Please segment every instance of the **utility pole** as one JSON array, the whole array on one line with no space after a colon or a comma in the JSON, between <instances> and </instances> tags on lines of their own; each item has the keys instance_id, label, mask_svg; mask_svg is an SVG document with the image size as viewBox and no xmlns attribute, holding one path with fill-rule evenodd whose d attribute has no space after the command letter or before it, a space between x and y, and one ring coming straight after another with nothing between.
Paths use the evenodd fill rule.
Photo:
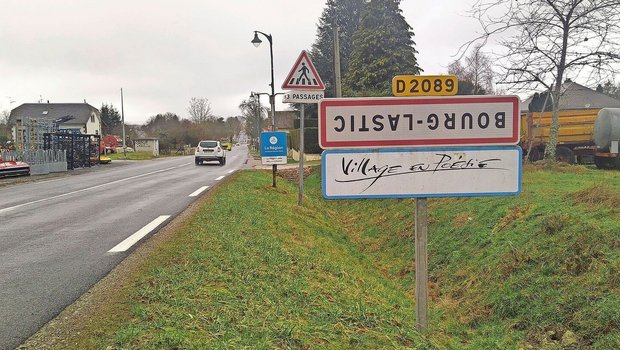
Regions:
<instances>
[{"instance_id":1,"label":"utility pole","mask_svg":"<svg viewBox=\"0 0 620 350\"><path fill-rule=\"evenodd\" d=\"M300 120L300 135L299 158L299 179L298 186L299 184L298 197L298 206L302 207L303 199L303 191L304 169L304 133L305 105L304 103L301 103Z\"/></svg>"},{"instance_id":2,"label":"utility pole","mask_svg":"<svg viewBox=\"0 0 620 350\"><path fill-rule=\"evenodd\" d=\"M121 107L122 127L122 144L124 156L126 159L126 140L125 131L124 112L123 92L123 90L121 87Z\"/></svg>"},{"instance_id":3,"label":"utility pole","mask_svg":"<svg viewBox=\"0 0 620 350\"><path fill-rule=\"evenodd\" d=\"M334 34L334 63L335 85L335 97L342 97L341 82L341 73L340 66L341 68L340 59L340 55L339 32L339 28L334 20L333 30Z\"/></svg>"}]
</instances>

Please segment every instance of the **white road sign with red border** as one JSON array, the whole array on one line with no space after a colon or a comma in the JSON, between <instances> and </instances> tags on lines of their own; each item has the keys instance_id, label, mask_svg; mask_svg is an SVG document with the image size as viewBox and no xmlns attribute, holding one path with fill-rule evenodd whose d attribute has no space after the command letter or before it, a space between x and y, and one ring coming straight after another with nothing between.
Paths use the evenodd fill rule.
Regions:
<instances>
[{"instance_id":1,"label":"white road sign with red border","mask_svg":"<svg viewBox=\"0 0 620 350\"><path fill-rule=\"evenodd\" d=\"M319 105L319 143L323 149L349 148L366 148L471 145L516 145L519 140L519 98L515 96L488 96L420 97L352 98L323 99Z\"/></svg>"},{"instance_id":2,"label":"white road sign with red border","mask_svg":"<svg viewBox=\"0 0 620 350\"><path fill-rule=\"evenodd\" d=\"M311 60L306 50L303 50L293 66L287 77L282 85L282 89L289 90L293 90L297 89L304 90L324 90L325 86Z\"/></svg>"}]
</instances>

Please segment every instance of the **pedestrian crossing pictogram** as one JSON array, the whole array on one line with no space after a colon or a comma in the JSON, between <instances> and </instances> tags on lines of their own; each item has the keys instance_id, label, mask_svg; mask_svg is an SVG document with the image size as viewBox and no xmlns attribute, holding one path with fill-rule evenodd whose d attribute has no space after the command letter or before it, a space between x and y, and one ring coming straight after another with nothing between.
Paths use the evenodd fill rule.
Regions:
<instances>
[{"instance_id":1,"label":"pedestrian crossing pictogram","mask_svg":"<svg viewBox=\"0 0 620 350\"><path fill-rule=\"evenodd\" d=\"M283 89L292 89L315 90L324 90L324 84L310 59L308 54L304 49L301 53L293 67L284 82L282 86Z\"/></svg>"}]
</instances>

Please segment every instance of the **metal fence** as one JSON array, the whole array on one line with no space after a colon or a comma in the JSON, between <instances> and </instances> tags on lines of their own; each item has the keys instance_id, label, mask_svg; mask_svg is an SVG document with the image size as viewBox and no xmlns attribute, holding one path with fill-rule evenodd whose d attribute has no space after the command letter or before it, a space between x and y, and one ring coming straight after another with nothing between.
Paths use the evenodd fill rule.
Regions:
<instances>
[{"instance_id":1,"label":"metal fence","mask_svg":"<svg viewBox=\"0 0 620 350\"><path fill-rule=\"evenodd\" d=\"M7 161L24 161L30 165L31 174L34 175L47 174L53 172L60 172L67 171L67 161L66 152L63 150L30 150L14 151L0 150L0 158Z\"/></svg>"}]
</instances>

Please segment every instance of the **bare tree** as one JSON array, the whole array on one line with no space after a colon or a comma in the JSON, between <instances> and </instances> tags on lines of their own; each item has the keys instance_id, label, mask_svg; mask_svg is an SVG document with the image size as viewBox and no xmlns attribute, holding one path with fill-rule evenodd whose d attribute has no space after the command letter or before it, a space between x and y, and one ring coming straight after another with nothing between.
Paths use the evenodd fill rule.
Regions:
<instances>
[{"instance_id":1,"label":"bare tree","mask_svg":"<svg viewBox=\"0 0 620 350\"><path fill-rule=\"evenodd\" d=\"M552 92L553 102L553 114L549 140L545 152L545 158L554 159L558 139L559 121L558 115L563 82L566 76L574 79L581 75L589 75L589 79L615 74L620 58L619 52L620 48L620 0L479 0L474 6L471 13L481 24L483 32L479 37L465 44L461 49L466 49L479 40L486 41L493 36L498 36L498 44L504 47L504 53L497 55L496 61L501 69L499 84L507 84L511 90L516 92L542 88Z\"/></svg>"},{"instance_id":2,"label":"bare tree","mask_svg":"<svg viewBox=\"0 0 620 350\"><path fill-rule=\"evenodd\" d=\"M449 65L448 70L449 74L456 75L459 79L459 84L458 95L468 95L473 94L477 95L493 93L493 71L491 61L488 55L482 51L483 44L476 44L468 56L464 57L465 65L462 64L460 60L456 60Z\"/></svg>"},{"instance_id":3,"label":"bare tree","mask_svg":"<svg viewBox=\"0 0 620 350\"><path fill-rule=\"evenodd\" d=\"M3 110L5 111L0 112L0 148L8 141L12 138L11 135L11 128L9 124L9 120L10 112L7 110Z\"/></svg>"},{"instance_id":4,"label":"bare tree","mask_svg":"<svg viewBox=\"0 0 620 350\"><path fill-rule=\"evenodd\" d=\"M213 118L211 107L210 103L207 98L202 98L192 97L189 102L189 106L187 110L189 114L192 121L198 124L202 124L208 121Z\"/></svg>"},{"instance_id":5,"label":"bare tree","mask_svg":"<svg viewBox=\"0 0 620 350\"><path fill-rule=\"evenodd\" d=\"M259 103L258 99L252 98L247 100L243 100L239 106L243 116L244 122L244 128L247 135L253 140L258 138L262 129L262 126L264 126L264 120L263 116L265 112L265 108Z\"/></svg>"},{"instance_id":6,"label":"bare tree","mask_svg":"<svg viewBox=\"0 0 620 350\"><path fill-rule=\"evenodd\" d=\"M235 116L233 117L228 117L225 121L227 133L227 136L231 142L235 135L238 135L241 130L242 126L242 117L239 117Z\"/></svg>"}]
</instances>

